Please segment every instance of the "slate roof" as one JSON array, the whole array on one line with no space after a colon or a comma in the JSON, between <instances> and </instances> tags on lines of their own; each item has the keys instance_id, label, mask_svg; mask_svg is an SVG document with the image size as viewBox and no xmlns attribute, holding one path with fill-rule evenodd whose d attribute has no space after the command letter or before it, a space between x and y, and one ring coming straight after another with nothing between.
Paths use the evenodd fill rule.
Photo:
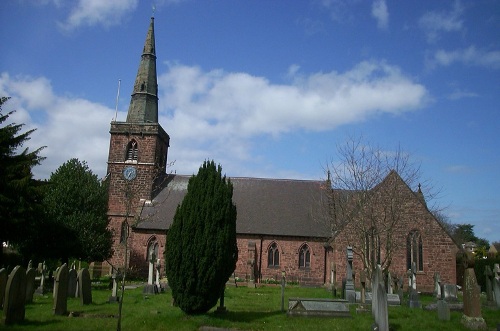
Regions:
<instances>
[{"instance_id":1,"label":"slate roof","mask_svg":"<svg viewBox=\"0 0 500 331\"><path fill-rule=\"evenodd\" d=\"M322 186L323 182L307 180L269 179L255 178L230 178L234 188L233 201L237 208L237 234L247 234L327 238L329 233L324 223L317 220L321 212L320 201L323 191ZM155 198L151 204L144 205L141 214L141 221L135 228L142 229L167 230L172 223L176 208L186 194L188 181L191 176L177 175L171 175L166 186Z\"/></svg>"}]
</instances>

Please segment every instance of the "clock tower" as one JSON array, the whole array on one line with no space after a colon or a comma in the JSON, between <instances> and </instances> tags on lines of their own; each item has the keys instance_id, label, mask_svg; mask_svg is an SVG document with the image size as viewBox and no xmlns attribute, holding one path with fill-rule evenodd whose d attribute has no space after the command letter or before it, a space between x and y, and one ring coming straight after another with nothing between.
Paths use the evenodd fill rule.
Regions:
<instances>
[{"instance_id":1,"label":"clock tower","mask_svg":"<svg viewBox=\"0 0 500 331\"><path fill-rule=\"evenodd\" d=\"M152 17L150 23L132 93L126 121L122 122L115 121L111 122L110 135L110 142L107 171L109 184L108 216L110 220L109 227L113 232L113 246L114 254L110 262L117 268L122 268L129 265L130 251L126 253L125 244L126 238L133 241L132 229L138 216L136 212L141 205L153 199L160 189L166 175L166 167L169 142L169 136L158 122L158 88L157 81L154 27L154 18Z\"/></svg>"}]
</instances>

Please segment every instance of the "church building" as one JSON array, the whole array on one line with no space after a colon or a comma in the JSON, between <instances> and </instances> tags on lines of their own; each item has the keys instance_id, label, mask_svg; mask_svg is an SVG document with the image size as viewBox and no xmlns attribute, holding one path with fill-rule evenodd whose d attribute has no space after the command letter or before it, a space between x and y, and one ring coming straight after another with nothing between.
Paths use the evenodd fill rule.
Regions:
<instances>
[{"instance_id":1,"label":"church building","mask_svg":"<svg viewBox=\"0 0 500 331\"><path fill-rule=\"evenodd\" d=\"M109 226L113 233L113 256L109 263L115 268L124 268L146 278L150 261L159 264L164 275L164 250L177 205L182 202L190 175L167 174L167 160L170 138L158 121L158 94L154 24L154 18L151 18L125 122L112 121L110 129L110 142L108 162L109 194L108 214L110 221ZM238 259L235 276L244 280L253 280L257 283L281 279L282 271L286 273L287 280L303 285L314 285L321 286L335 283L338 289L346 275L346 248L357 241L355 224L346 224L333 233L328 225L320 220L321 208L319 202L325 197L325 181L252 178L231 178L234 189L233 200L237 208L237 225ZM379 185L396 185L404 200L400 225L394 231L394 236L400 244L398 250L392 254L392 262L389 268L392 274L406 277L407 267L416 264L418 290L432 292L434 272L439 272L443 283L456 283L456 260L457 246L428 209L421 193L408 187L397 173L391 172ZM353 270L358 275L364 267L354 248ZM376 248L379 259L386 251L381 241Z\"/></svg>"}]
</instances>

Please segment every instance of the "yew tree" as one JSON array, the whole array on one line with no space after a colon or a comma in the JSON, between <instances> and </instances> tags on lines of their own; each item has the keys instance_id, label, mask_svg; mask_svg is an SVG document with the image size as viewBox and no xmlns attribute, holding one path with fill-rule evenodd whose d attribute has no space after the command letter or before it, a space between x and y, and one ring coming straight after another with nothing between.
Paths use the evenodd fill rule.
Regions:
<instances>
[{"instance_id":1,"label":"yew tree","mask_svg":"<svg viewBox=\"0 0 500 331\"><path fill-rule=\"evenodd\" d=\"M223 176L221 166L216 166L214 161L205 161L199 170L197 175L192 176L188 183L187 193L182 202L177 208L172 225L168 231L165 255L166 267L166 273L175 303L185 312L189 314L195 314L204 313L216 305L219 298L223 292L226 283L235 269L238 254L236 238L236 220L237 212L232 200L233 186L230 180Z\"/></svg>"},{"instance_id":2,"label":"yew tree","mask_svg":"<svg viewBox=\"0 0 500 331\"><path fill-rule=\"evenodd\" d=\"M16 247L21 242L26 239L26 229L29 229L39 218L41 210L40 205L42 195L40 190L41 182L33 179L32 168L40 163L44 158L40 156L40 151L44 147L31 151L27 148L22 149L23 145L30 139L30 135L35 131L34 129L22 132L23 124L19 124L13 123L7 124L9 116L14 112L3 113L2 106L10 98L4 97L0 97L0 103L0 145L0 244L7 240ZM2 259L2 250L0 250L0 266L3 264Z\"/></svg>"}]
</instances>

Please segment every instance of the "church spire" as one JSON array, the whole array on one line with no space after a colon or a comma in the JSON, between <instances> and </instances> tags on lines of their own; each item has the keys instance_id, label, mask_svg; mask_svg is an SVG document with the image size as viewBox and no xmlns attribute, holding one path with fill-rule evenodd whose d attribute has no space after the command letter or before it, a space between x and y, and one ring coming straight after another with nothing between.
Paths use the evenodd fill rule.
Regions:
<instances>
[{"instance_id":1,"label":"church spire","mask_svg":"<svg viewBox=\"0 0 500 331\"><path fill-rule=\"evenodd\" d=\"M152 17L147 34L140 63L137 74L132 94L126 122L135 123L158 123L158 96L156 64L154 26L154 17Z\"/></svg>"}]
</instances>

